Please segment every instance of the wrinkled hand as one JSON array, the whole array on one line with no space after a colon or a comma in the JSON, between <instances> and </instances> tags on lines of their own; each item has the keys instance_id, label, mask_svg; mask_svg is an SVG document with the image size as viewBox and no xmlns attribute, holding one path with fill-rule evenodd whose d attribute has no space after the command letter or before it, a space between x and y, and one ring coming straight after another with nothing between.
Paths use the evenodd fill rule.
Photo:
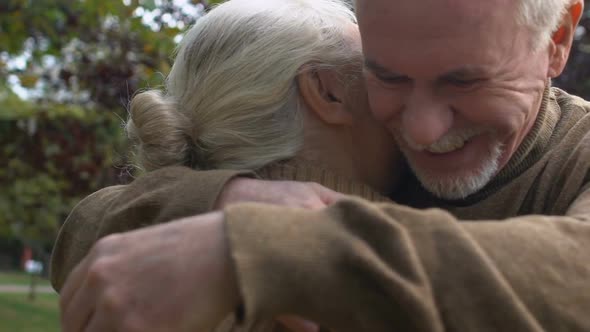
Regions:
<instances>
[{"instance_id":1,"label":"wrinkled hand","mask_svg":"<svg viewBox=\"0 0 590 332\"><path fill-rule=\"evenodd\" d=\"M86 258L74 269L62 290L60 301L63 332L140 331L144 332L159 331L191 332L212 330L223 318L235 309L239 302L235 273L232 269L223 227L223 213L216 212L122 234L108 236L97 243Z\"/></svg>"},{"instance_id":2,"label":"wrinkled hand","mask_svg":"<svg viewBox=\"0 0 590 332\"><path fill-rule=\"evenodd\" d=\"M320 209L332 204L346 196L342 194L312 182L276 181L259 180L247 178L235 178L226 185L218 199L216 204L216 208L221 209L230 204L248 202L256 202L287 206L292 207L314 209Z\"/></svg>"}]
</instances>

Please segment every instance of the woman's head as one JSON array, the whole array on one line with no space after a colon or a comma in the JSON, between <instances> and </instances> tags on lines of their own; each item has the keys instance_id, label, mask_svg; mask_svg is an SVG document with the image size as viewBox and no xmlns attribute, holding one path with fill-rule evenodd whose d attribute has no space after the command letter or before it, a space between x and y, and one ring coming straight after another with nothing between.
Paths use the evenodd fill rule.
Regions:
<instances>
[{"instance_id":1,"label":"woman's head","mask_svg":"<svg viewBox=\"0 0 590 332\"><path fill-rule=\"evenodd\" d=\"M346 88L357 87L364 92L360 74L362 59L360 42L354 14L341 0L231 0L217 7L197 22L187 33L179 46L174 65L167 79L165 92L151 91L140 93L131 102L131 117L127 128L131 138L137 141L139 163L147 170L173 165L184 165L201 169L227 168L236 169L256 169L271 162L294 157L300 152L304 142L304 114L305 102L301 97L297 78L304 74L329 72Z\"/></svg>"}]
</instances>

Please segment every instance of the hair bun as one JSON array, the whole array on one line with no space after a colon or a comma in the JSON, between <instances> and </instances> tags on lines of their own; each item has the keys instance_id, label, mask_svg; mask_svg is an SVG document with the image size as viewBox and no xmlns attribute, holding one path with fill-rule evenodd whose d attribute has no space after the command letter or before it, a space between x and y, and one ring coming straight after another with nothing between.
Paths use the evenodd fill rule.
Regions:
<instances>
[{"instance_id":1,"label":"hair bun","mask_svg":"<svg viewBox=\"0 0 590 332\"><path fill-rule=\"evenodd\" d=\"M129 118L125 128L129 139L135 144L135 155L138 166L146 171L154 170L162 167L178 165L190 166L191 143L190 132L190 121L182 113L178 111L177 104L171 97L164 95L161 91L152 90L143 92L134 96L129 105Z\"/></svg>"}]
</instances>

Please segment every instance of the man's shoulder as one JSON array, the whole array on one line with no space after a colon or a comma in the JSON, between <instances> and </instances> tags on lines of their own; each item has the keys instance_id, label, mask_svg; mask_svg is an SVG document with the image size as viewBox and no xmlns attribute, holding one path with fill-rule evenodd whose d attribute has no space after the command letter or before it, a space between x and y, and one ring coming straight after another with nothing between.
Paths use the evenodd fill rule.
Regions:
<instances>
[{"instance_id":1,"label":"man's shoulder","mask_svg":"<svg viewBox=\"0 0 590 332\"><path fill-rule=\"evenodd\" d=\"M547 121L555 123L548 146L550 151L556 149L562 149L565 145L569 146L582 144L585 145L590 145L590 102L582 98L567 92L558 88L553 87L551 90L551 101L548 107ZM551 118L555 120L548 120Z\"/></svg>"},{"instance_id":2,"label":"man's shoulder","mask_svg":"<svg viewBox=\"0 0 590 332\"><path fill-rule=\"evenodd\" d=\"M552 95L555 99L557 103L561 108L572 109L572 108L585 114L590 114L590 101L586 100L583 98L569 93L561 89L556 87L552 87L551 90Z\"/></svg>"},{"instance_id":3,"label":"man's shoulder","mask_svg":"<svg viewBox=\"0 0 590 332\"><path fill-rule=\"evenodd\" d=\"M557 88L552 88L552 97L555 107L553 114L557 116L557 122L542 158L527 171L529 176L531 192L538 196L543 197L545 202L553 202L539 211L546 213L562 214L579 194L580 190L588 185L590 170L590 102Z\"/></svg>"}]
</instances>

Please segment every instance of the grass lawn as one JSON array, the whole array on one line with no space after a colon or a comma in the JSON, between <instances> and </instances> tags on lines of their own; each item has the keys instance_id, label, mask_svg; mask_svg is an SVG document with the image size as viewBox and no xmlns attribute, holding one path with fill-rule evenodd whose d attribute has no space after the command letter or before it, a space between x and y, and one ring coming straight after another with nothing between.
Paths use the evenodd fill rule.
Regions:
<instances>
[{"instance_id":1,"label":"grass lawn","mask_svg":"<svg viewBox=\"0 0 590 332\"><path fill-rule=\"evenodd\" d=\"M24 272L8 271L2 271L0 274L0 284L26 285L29 285L31 281L31 277ZM37 285L48 286L50 285L49 280L42 278L37 278ZM0 332L4 332L1 329Z\"/></svg>"},{"instance_id":2,"label":"grass lawn","mask_svg":"<svg viewBox=\"0 0 590 332\"><path fill-rule=\"evenodd\" d=\"M0 332L60 332L59 324L58 295L54 294L38 294L34 301L29 301L26 294L0 294Z\"/></svg>"}]
</instances>

